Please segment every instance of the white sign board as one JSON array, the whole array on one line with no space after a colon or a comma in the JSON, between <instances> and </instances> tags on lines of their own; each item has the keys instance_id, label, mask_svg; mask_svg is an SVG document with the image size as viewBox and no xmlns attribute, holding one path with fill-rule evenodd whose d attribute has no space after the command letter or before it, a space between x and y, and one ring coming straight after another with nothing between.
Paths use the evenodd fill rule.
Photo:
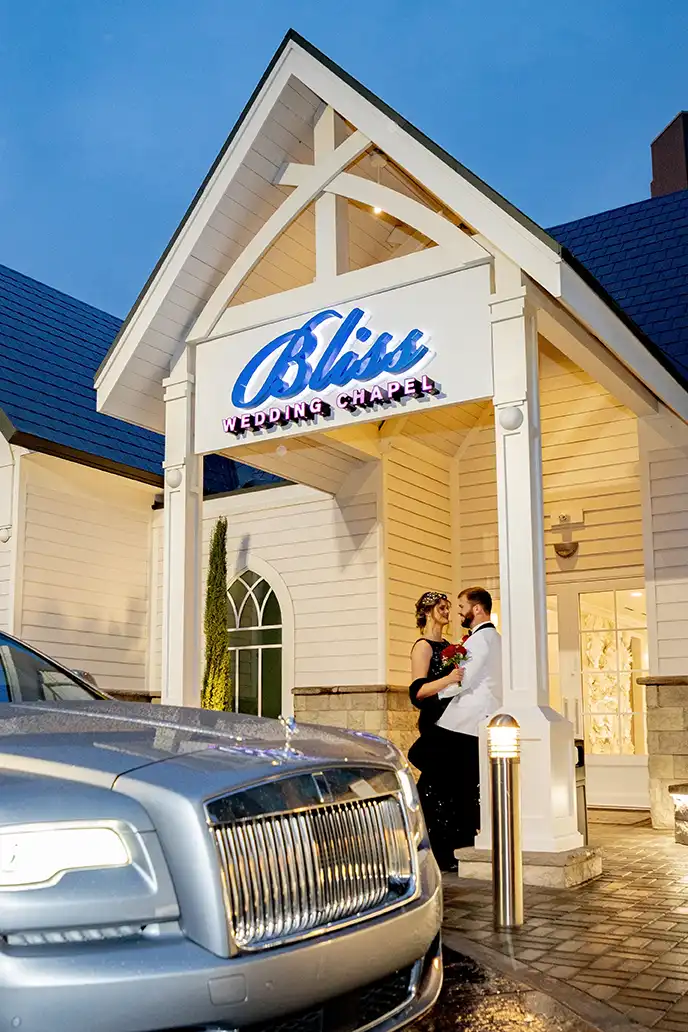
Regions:
<instances>
[{"instance_id":1,"label":"white sign board","mask_svg":"<svg viewBox=\"0 0 688 1032\"><path fill-rule=\"evenodd\" d=\"M493 386L489 307L489 267L484 264L325 308L207 341L197 345L195 447L197 454L218 451L240 444L334 428L356 422L366 422L492 396Z\"/></svg>"}]
</instances>

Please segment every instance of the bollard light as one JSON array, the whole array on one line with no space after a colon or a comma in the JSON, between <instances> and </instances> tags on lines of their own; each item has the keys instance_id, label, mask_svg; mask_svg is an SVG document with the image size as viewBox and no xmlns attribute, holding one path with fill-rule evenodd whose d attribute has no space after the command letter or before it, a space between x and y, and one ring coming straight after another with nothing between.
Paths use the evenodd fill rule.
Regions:
<instances>
[{"instance_id":1,"label":"bollard light","mask_svg":"<svg viewBox=\"0 0 688 1032\"><path fill-rule=\"evenodd\" d=\"M520 808L520 728L516 719L507 714L498 714L490 720L487 728L492 818L492 866L494 921L496 928L519 928L523 923L523 885Z\"/></svg>"},{"instance_id":2,"label":"bollard light","mask_svg":"<svg viewBox=\"0 0 688 1032\"><path fill-rule=\"evenodd\" d=\"M520 758L520 727L514 718L506 714L501 714L492 719L488 725L488 754L491 759L516 759Z\"/></svg>"}]
</instances>

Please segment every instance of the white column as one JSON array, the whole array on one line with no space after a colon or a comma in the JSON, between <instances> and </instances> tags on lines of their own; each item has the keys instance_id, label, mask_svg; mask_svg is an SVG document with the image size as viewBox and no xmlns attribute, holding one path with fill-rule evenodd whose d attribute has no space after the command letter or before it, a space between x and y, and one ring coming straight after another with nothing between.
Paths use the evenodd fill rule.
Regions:
<instances>
[{"instance_id":1,"label":"white column","mask_svg":"<svg viewBox=\"0 0 688 1032\"><path fill-rule=\"evenodd\" d=\"M202 458L194 454L193 439L194 399L193 350L187 347L163 384L165 405L164 526L162 689L162 703L175 705L198 706L200 702L200 622L202 610L201 567Z\"/></svg>"},{"instance_id":2,"label":"white column","mask_svg":"<svg viewBox=\"0 0 688 1032\"><path fill-rule=\"evenodd\" d=\"M497 472L500 591L503 644L504 711L513 715L521 725L522 743L521 765L523 846L525 851L558 852L583 845L576 824L573 726L549 707L547 660L546 600L539 397L537 329L535 311L529 306L525 288L519 288L506 298L497 298L491 303ZM482 791L482 831L477 843L479 849L490 846L489 793ZM488 785L485 732L482 736L481 785Z\"/></svg>"}]
</instances>

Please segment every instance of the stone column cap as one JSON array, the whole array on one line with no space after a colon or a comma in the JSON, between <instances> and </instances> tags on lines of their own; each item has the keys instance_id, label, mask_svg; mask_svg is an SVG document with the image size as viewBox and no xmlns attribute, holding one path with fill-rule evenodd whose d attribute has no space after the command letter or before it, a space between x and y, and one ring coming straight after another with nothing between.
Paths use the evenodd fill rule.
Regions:
<instances>
[{"instance_id":1,"label":"stone column cap","mask_svg":"<svg viewBox=\"0 0 688 1032\"><path fill-rule=\"evenodd\" d=\"M669 686L688 686L688 674L682 675L666 676L656 675L638 678L636 683L646 686L660 687Z\"/></svg>"},{"instance_id":2,"label":"stone column cap","mask_svg":"<svg viewBox=\"0 0 688 1032\"><path fill-rule=\"evenodd\" d=\"M297 696L356 694L368 694L372 693L383 694L394 690L389 685L361 685L347 686L301 687L292 689L292 694Z\"/></svg>"}]
</instances>

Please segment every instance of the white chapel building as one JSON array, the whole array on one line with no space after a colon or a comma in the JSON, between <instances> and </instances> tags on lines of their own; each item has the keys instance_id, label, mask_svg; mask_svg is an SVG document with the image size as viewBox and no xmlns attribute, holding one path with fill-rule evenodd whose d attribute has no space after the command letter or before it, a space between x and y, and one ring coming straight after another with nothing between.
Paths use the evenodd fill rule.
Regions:
<instances>
[{"instance_id":1,"label":"white chapel building","mask_svg":"<svg viewBox=\"0 0 688 1032\"><path fill-rule=\"evenodd\" d=\"M98 647L112 650L112 667L93 670L106 688L135 680L140 694L178 705L199 705L204 578L210 534L219 516L227 516L231 648L237 709L270 715L281 713L387 735L404 749L413 741L415 717L407 701L415 599L425 590L482 584L493 592L504 645L505 708L522 724L524 849L545 852L571 851L581 844L575 808L573 741L585 739L589 803L610 806L649 807L648 730L643 675L688 675L688 290L679 275L654 268L670 248L672 231L688 214L688 191L669 192L658 182L652 199L545 232L297 34L288 33L116 338L100 349L96 416L161 448L145 478L122 452L111 466L57 449L51 456L10 435L5 468L20 460L38 466L2 518L15 528L27 522L20 549L13 531L3 546L14 574L7 627L82 668L97 663ZM98 524L119 614L109 621L103 605L85 654L86 605L69 562L45 574L78 546L68 529L48 547L45 514L33 515L39 491L69 519ZM130 641L126 671L111 644L121 633ZM80 514L56 499L68 481ZM41 560L27 563L27 542L41 542ZM27 592L44 591L45 604L25 607ZM101 591L93 554L90 591ZM62 633L46 635L46 620Z\"/></svg>"}]
</instances>

